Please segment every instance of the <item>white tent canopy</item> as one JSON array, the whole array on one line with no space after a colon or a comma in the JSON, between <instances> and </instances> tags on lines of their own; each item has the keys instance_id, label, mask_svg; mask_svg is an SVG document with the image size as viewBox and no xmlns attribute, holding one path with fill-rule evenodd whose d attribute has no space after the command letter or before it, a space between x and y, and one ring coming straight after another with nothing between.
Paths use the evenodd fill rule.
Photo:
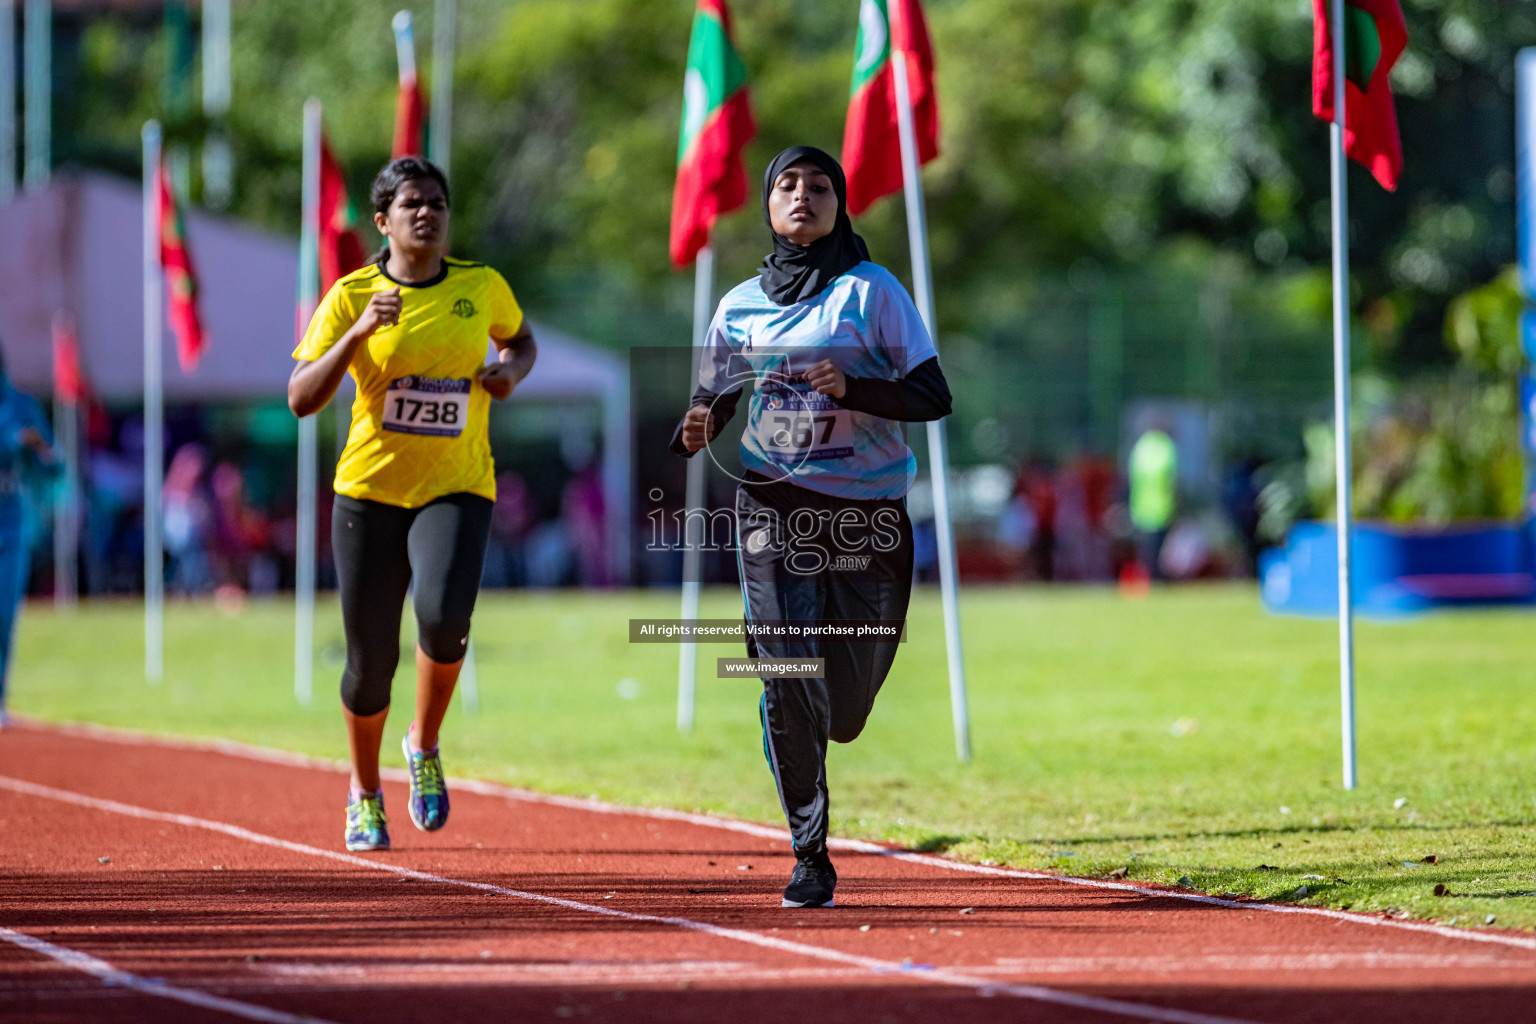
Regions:
<instances>
[{"instance_id":1,"label":"white tent canopy","mask_svg":"<svg viewBox=\"0 0 1536 1024\"><path fill-rule=\"evenodd\" d=\"M140 183L89 173L55 176L48 190L16 197L0 219L0 333L9 374L18 387L38 395L52 392L51 323L61 309L74 316L84 371L94 391L108 400L134 399L143 394L141 241L142 217ZM271 235L233 220L190 208L187 212L187 239L197 268L207 348L198 366L188 374L179 369L173 345L167 344L162 378L168 402L273 399L285 395L294 343L298 242ZM629 382L622 357L534 322L532 326L539 344L539 365L517 392L520 399L597 399L604 408L604 479L612 577L627 581L630 472Z\"/></svg>"}]
</instances>

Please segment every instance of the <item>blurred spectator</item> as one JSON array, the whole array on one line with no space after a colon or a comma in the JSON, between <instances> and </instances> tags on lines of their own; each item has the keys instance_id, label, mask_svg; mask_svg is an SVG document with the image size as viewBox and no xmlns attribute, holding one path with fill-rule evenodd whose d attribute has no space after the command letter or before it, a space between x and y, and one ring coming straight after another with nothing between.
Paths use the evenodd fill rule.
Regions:
<instances>
[{"instance_id":1,"label":"blurred spectator","mask_svg":"<svg viewBox=\"0 0 1536 1024\"><path fill-rule=\"evenodd\" d=\"M528 582L525 546L536 519L532 498L522 476L512 471L503 471L496 476L497 496L492 514L492 525L482 582L483 587L525 586Z\"/></svg>"},{"instance_id":2,"label":"blurred spectator","mask_svg":"<svg viewBox=\"0 0 1536 1024\"><path fill-rule=\"evenodd\" d=\"M252 589L269 591L276 586L275 568L265 550L268 546L269 528L266 516L246 502L240 467L228 462L221 462L212 471L212 487L214 505L212 557L215 580L221 588L231 586L246 590ZM256 569L256 587L252 586L252 567Z\"/></svg>"},{"instance_id":3,"label":"blurred spectator","mask_svg":"<svg viewBox=\"0 0 1536 1024\"><path fill-rule=\"evenodd\" d=\"M47 421L35 399L16 390L5 376L3 358L0 358L0 726L5 726L5 689L8 679L15 617L30 578L32 527L36 519L31 503L46 497L46 489L62 474L63 466L54 447Z\"/></svg>"},{"instance_id":4,"label":"blurred spectator","mask_svg":"<svg viewBox=\"0 0 1536 1024\"><path fill-rule=\"evenodd\" d=\"M1035 523L1034 540L1029 560L1035 577L1042 580L1055 579L1056 536L1058 504L1057 484L1051 464L1043 459L1031 459L1021 470L1015 490L1015 496L1022 496L1028 503Z\"/></svg>"},{"instance_id":5,"label":"blurred spectator","mask_svg":"<svg viewBox=\"0 0 1536 1024\"><path fill-rule=\"evenodd\" d=\"M1260 520L1257 475L1260 464L1258 458L1248 457L1236 463L1230 468L1223 481L1221 499L1224 512L1237 534L1242 546L1243 558L1242 570L1246 576L1257 576L1257 561L1260 547L1258 525Z\"/></svg>"},{"instance_id":6,"label":"blurred spectator","mask_svg":"<svg viewBox=\"0 0 1536 1024\"><path fill-rule=\"evenodd\" d=\"M1182 519L1169 530L1159 553L1156 578L1179 580L1195 579L1213 574L1217 569L1211 534L1206 524L1196 519Z\"/></svg>"},{"instance_id":7,"label":"blurred spectator","mask_svg":"<svg viewBox=\"0 0 1536 1024\"><path fill-rule=\"evenodd\" d=\"M998 544L1004 555L1015 568L1022 566L1036 539L1037 522L1030 502L1021 494L1015 494L1006 505L998 522L996 536Z\"/></svg>"},{"instance_id":8,"label":"blurred spectator","mask_svg":"<svg viewBox=\"0 0 1536 1024\"><path fill-rule=\"evenodd\" d=\"M1141 433L1132 448L1129 461L1130 513L1137 535L1138 547L1143 565L1153 580L1165 579L1160 555L1176 510L1177 469L1177 452L1173 440L1159 424Z\"/></svg>"},{"instance_id":9,"label":"blurred spectator","mask_svg":"<svg viewBox=\"0 0 1536 1024\"><path fill-rule=\"evenodd\" d=\"M212 589L214 582L206 554L206 547L212 523L212 511L204 476L208 462L207 455L201 445L189 443L181 446L172 458L163 487L163 525L165 550L170 560L168 585L172 591L190 595Z\"/></svg>"},{"instance_id":10,"label":"blurred spectator","mask_svg":"<svg viewBox=\"0 0 1536 1024\"><path fill-rule=\"evenodd\" d=\"M1057 545L1056 574L1058 578L1089 581L1103 581L1113 579L1111 539L1107 530L1106 517L1113 498L1116 476L1113 464L1102 458L1089 455L1072 460L1062 475L1057 516Z\"/></svg>"},{"instance_id":11,"label":"blurred spectator","mask_svg":"<svg viewBox=\"0 0 1536 1024\"><path fill-rule=\"evenodd\" d=\"M565 526L560 520L547 520L540 523L530 532L525 547L528 585L532 587L555 587L567 585L573 574L573 557Z\"/></svg>"},{"instance_id":12,"label":"blurred spectator","mask_svg":"<svg viewBox=\"0 0 1536 1024\"><path fill-rule=\"evenodd\" d=\"M600 468L594 460L569 479L562 493L561 514L567 541L571 546L576 572L576 583L581 586L604 586L610 582L604 530L604 498Z\"/></svg>"},{"instance_id":13,"label":"blurred spectator","mask_svg":"<svg viewBox=\"0 0 1536 1024\"><path fill-rule=\"evenodd\" d=\"M137 589L141 584L142 560L142 522L140 514L143 499L142 432L137 423L124 423L118 433L119 451L109 447L93 447L86 460L86 529L83 534L87 585L91 593L110 593Z\"/></svg>"}]
</instances>

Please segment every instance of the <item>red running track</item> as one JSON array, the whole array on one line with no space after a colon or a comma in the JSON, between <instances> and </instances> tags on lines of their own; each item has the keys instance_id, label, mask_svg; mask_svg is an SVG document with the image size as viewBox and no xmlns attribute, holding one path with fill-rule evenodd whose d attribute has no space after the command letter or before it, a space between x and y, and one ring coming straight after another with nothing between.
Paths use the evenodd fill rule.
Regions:
<instances>
[{"instance_id":1,"label":"red running track","mask_svg":"<svg viewBox=\"0 0 1536 1024\"><path fill-rule=\"evenodd\" d=\"M1456 930L1371 917L1202 898L1140 886L982 868L855 843L840 848L838 908L806 912L777 906L791 863L785 835L763 826L539 796L485 784L457 783L450 826L432 835L413 830L398 775L386 783L396 849L386 854L347 855L339 844L346 778L335 765L226 745L202 748L124 734L23 725L0 734L0 1020L357 1022L519 1020L759 1022L1037 1021L1042 1022L1487 1022L1536 1020L1536 938L1522 933Z\"/></svg>"}]
</instances>

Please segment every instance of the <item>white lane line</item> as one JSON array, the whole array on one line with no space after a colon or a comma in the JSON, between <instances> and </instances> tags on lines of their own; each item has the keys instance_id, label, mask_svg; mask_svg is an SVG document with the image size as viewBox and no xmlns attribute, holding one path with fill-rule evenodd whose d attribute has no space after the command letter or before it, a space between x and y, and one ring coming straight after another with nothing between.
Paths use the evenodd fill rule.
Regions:
<instances>
[{"instance_id":1,"label":"white lane line","mask_svg":"<svg viewBox=\"0 0 1536 1024\"><path fill-rule=\"evenodd\" d=\"M469 880L452 878L269 836L234 825L187 815L156 811L0 775L0 789L139 819L203 829L265 846L422 881L465 888L619 920L673 927L781 952L857 967L873 974L903 976L912 980L970 989L983 996L1003 995L1164 1024L1255 1024L1244 1020L1005 982L944 969L913 970L911 965L777 938L745 930L718 926L685 918L641 914Z\"/></svg>"},{"instance_id":2,"label":"white lane line","mask_svg":"<svg viewBox=\"0 0 1536 1024\"><path fill-rule=\"evenodd\" d=\"M1043 881L1130 893L1146 897L1176 899L1212 907L1320 917L1356 924L1435 935L1444 938L1536 950L1536 938L1503 931L1482 931L1323 908L1226 899L1206 895L1068 875L994 867L897 849L862 840L831 838L830 847L936 868L993 877ZM722 817L665 809L628 807L593 799L551 795L488 782L449 777L455 787L481 795L604 814L625 815L697 825L789 843L788 830ZM226 740L185 739L83 723L60 725L27 719L22 723L36 730L130 745L151 746L216 753L268 763L314 769L347 770L346 763ZM382 774L391 780L409 782L405 769L384 769Z\"/></svg>"},{"instance_id":3,"label":"white lane line","mask_svg":"<svg viewBox=\"0 0 1536 1024\"><path fill-rule=\"evenodd\" d=\"M175 1001L267 1024L326 1024L320 1018L290 1013L175 986L159 979L144 978L118 968L107 962L79 951L60 946L10 928L0 927L0 939L54 960L70 968L92 976L111 988L131 990L143 994Z\"/></svg>"}]
</instances>

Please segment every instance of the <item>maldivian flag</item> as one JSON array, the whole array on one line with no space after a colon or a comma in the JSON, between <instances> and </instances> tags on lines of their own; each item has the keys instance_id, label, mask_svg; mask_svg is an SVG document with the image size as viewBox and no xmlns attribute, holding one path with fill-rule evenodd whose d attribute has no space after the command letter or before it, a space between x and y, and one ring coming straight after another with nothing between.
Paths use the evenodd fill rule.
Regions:
<instances>
[{"instance_id":1,"label":"maldivian flag","mask_svg":"<svg viewBox=\"0 0 1536 1024\"><path fill-rule=\"evenodd\" d=\"M414 72L408 79L402 76L399 85L394 135L391 154L392 159L408 155L420 155L423 150L423 131L425 100Z\"/></svg>"},{"instance_id":2,"label":"maldivian flag","mask_svg":"<svg viewBox=\"0 0 1536 1024\"><path fill-rule=\"evenodd\" d=\"M1398 0L1344 0L1345 87L1345 147L1348 157L1367 167L1382 187L1395 192L1402 167L1402 154L1393 98L1387 78L1406 45L1407 33ZM1313 110L1316 116L1330 122L1334 120L1333 43L1328 18L1330 0L1313 0L1314 22Z\"/></svg>"},{"instance_id":3,"label":"maldivian flag","mask_svg":"<svg viewBox=\"0 0 1536 1024\"><path fill-rule=\"evenodd\" d=\"M670 256L675 267L687 266L707 244L717 217L743 205L748 195L747 179L741 157L742 149L756 132L750 107L745 69L734 47L730 16L724 0L698 0L693 23L684 82L684 99L670 235Z\"/></svg>"},{"instance_id":4,"label":"maldivian flag","mask_svg":"<svg viewBox=\"0 0 1536 1024\"><path fill-rule=\"evenodd\" d=\"M53 380L55 393L62 398L67 405L76 406L84 402L89 396L89 390L81 367L77 335L73 317L61 309L55 316L52 323Z\"/></svg>"},{"instance_id":5,"label":"maldivian flag","mask_svg":"<svg viewBox=\"0 0 1536 1024\"><path fill-rule=\"evenodd\" d=\"M932 46L919 0L862 0L851 95L844 137L842 161L848 182L848 207L851 214L859 214L880 198L904 188L900 152L895 79L896 59L905 59L920 167L938 155L938 115Z\"/></svg>"},{"instance_id":6,"label":"maldivian flag","mask_svg":"<svg viewBox=\"0 0 1536 1024\"><path fill-rule=\"evenodd\" d=\"M425 101L417 74L413 30L409 12L400 11L391 23L396 36L398 69L398 86L396 115L391 155L392 159L408 155L421 155L424 151L423 129L425 116Z\"/></svg>"},{"instance_id":7,"label":"maldivian flag","mask_svg":"<svg viewBox=\"0 0 1536 1024\"><path fill-rule=\"evenodd\" d=\"M178 360L183 371L190 372L197 364L206 346L206 340L197 305L197 285L195 271L187 244L183 215L175 200L167 168L162 160L157 176L157 198L156 209L161 263L165 276L168 297L167 310L168 319L177 343Z\"/></svg>"},{"instance_id":8,"label":"maldivian flag","mask_svg":"<svg viewBox=\"0 0 1536 1024\"><path fill-rule=\"evenodd\" d=\"M363 243L357 232L357 214L347 191L344 173L322 134L320 150L319 227L319 294L323 296L339 278L362 266L365 259Z\"/></svg>"}]
</instances>

